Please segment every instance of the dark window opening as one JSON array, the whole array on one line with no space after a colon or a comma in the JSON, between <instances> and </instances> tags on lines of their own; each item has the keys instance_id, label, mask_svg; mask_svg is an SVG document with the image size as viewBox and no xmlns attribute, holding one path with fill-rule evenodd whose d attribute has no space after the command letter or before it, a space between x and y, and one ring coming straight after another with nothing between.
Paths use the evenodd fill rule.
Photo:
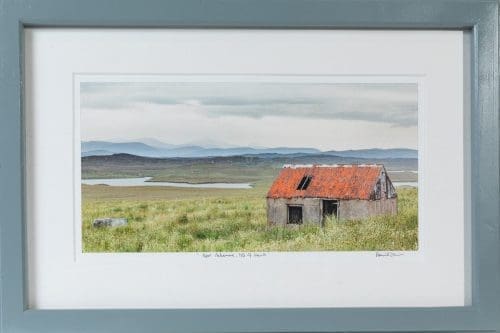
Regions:
<instances>
[{"instance_id":1,"label":"dark window opening","mask_svg":"<svg viewBox=\"0 0 500 333\"><path fill-rule=\"evenodd\" d=\"M323 200L323 224L325 219L332 216L336 218L337 220L338 216L338 207L339 205L338 200Z\"/></svg>"},{"instance_id":2,"label":"dark window opening","mask_svg":"<svg viewBox=\"0 0 500 333\"><path fill-rule=\"evenodd\" d=\"M303 223L302 212L302 207L300 206L288 206L288 224L301 224Z\"/></svg>"},{"instance_id":3,"label":"dark window opening","mask_svg":"<svg viewBox=\"0 0 500 333\"><path fill-rule=\"evenodd\" d=\"M312 179L312 176L310 175L305 175L301 180L297 188L297 190L306 190L310 183Z\"/></svg>"}]
</instances>

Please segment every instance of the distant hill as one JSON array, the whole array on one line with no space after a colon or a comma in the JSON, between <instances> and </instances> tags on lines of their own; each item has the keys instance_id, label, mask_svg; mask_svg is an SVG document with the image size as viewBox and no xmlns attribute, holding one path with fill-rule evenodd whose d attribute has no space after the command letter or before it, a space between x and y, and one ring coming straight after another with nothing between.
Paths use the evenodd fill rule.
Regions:
<instances>
[{"instance_id":1,"label":"distant hill","mask_svg":"<svg viewBox=\"0 0 500 333\"><path fill-rule=\"evenodd\" d=\"M375 149L350 150L342 151L328 151L324 153L342 157L372 158L380 159L393 158L418 158L418 151L416 150L404 148L386 149L379 149L373 148Z\"/></svg>"},{"instance_id":2,"label":"distant hill","mask_svg":"<svg viewBox=\"0 0 500 333\"><path fill-rule=\"evenodd\" d=\"M313 148L293 147L260 148L246 147L233 147L229 148L209 147L205 147L198 145L176 145L164 143L154 139L145 139L140 142L119 142L97 141L86 141L81 143L81 157L96 156L109 156L115 154L128 154L137 156L159 158L191 158L214 157L243 156L258 156L262 158L288 157L327 156L335 156L347 158L382 159L399 158L417 158L418 155L416 150L403 148L391 149L370 149L338 151L322 151Z\"/></svg>"},{"instance_id":3,"label":"distant hill","mask_svg":"<svg viewBox=\"0 0 500 333\"><path fill-rule=\"evenodd\" d=\"M91 156L92 152L97 152L97 155L110 155L118 153L124 153L141 156L153 157L158 156L158 149L150 146L141 142L130 142L118 143L102 141L89 141L81 143L81 156Z\"/></svg>"},{"instance_id":4,"label":"distant hill","mask_svg":"<svg viewBox=\"0 0 500 333\"><path fill-rule=\"evenodd\" d=\"M82 151L81 156L81 157L94 156L109 156L114 154L114 153L107 150L97 149L98 150L94 150Z\"/></svg>"},{"instance_id":5,"label":"distant hill","mask_svg":"<svg viewBox=\"0 0 500 333\"><path fill-rule=\"evenodd\" d=\"M285 164L369 164L376 163L385 165L388 171L396 170L398 172L391 175L391 179L395 181L415 181L417 176L413 171L418 170L418 160L405 158L371 159L346 157L324 154L303 154L289 155L273 154L263 155L231 156L178 158L158 158L144 157L127 154L116 154L105 156L92 156L82 157L82 178L86 179L95 178L152 177L165 181L212 182L239 182L267 180L271 181Z\"/></svg>"}]
</instances>

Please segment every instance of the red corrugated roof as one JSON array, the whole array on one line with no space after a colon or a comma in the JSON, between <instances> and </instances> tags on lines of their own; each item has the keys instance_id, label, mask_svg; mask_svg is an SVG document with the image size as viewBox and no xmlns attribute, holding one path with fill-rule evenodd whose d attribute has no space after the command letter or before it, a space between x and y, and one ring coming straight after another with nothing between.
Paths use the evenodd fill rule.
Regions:
<instances>
[{"instance_id":1,"label":"red corrugated roof","mask_svg":"<svg viewBox=\"0 0 500 333\"><path fill-rule=\"evenodd\" d=\"M312 166L291 166L283 168L269 190L267 196L269 198L306 198L315 197L337 199L362 199L369 200L373 191L377 180L383 167L382 165L345 165L325 166L314 165ZM312 179L306 190L297 190L297 187L303 177L311 174Z\"/></svg>"}]
</instances>

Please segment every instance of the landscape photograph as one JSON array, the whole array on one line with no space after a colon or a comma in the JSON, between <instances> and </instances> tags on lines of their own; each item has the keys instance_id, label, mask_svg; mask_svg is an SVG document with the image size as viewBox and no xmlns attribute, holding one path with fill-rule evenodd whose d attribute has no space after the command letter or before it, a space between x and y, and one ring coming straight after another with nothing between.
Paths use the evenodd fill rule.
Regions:
<instances>
[{"instance_id":1,"label":"landscape photograph","mask_svg":"<svg viewBox=\"0 0 500 333\"><path fill-rule=\"evenodd\" d=\"M360 83L278 82L115 82L80 82L81 211L82 251L86 253L101 252L255 252L293 251L416 251L418 247L418 85L413 83Z\"/></svg>"}]
</instances>

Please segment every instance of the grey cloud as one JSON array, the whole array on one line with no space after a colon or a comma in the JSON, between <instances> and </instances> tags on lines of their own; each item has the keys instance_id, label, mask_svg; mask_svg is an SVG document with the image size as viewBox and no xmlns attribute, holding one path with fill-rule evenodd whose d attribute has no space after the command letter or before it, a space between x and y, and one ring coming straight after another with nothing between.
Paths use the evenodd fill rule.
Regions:
<instances>
[{"instance_id":1,"label":"grey cloud","mask_svg":"<svg viewBox=\"0 0 500 333\"><path fill-rule=\"evenodd\" d=\"M203 105L210 106L245 106L243 105L252 106L258 106L281 105L309 105L317 103L321 101L310 99L305 98L275 99L264 99L254 98L254 99L246 97L245 98L225 97L220 97L216 98L204 98L200 100Z\"/></svg>"},{"instance_id":2,"label":"grey cloud","mask_svg":"<svg viewBox=\"0 0 500 333\"><path fill-rule=\"evenodd\" d=\"M81 108L98 109L140 109L147 104L170 106L188 106L195 107L195 111L210 117L220 117L224 116L256 118L261 118L270 116L303 118L352 120L387 123L396 126L417 126L417 84L311 84L247 83L81 83Z\"/></svg>"}]
</instances>

